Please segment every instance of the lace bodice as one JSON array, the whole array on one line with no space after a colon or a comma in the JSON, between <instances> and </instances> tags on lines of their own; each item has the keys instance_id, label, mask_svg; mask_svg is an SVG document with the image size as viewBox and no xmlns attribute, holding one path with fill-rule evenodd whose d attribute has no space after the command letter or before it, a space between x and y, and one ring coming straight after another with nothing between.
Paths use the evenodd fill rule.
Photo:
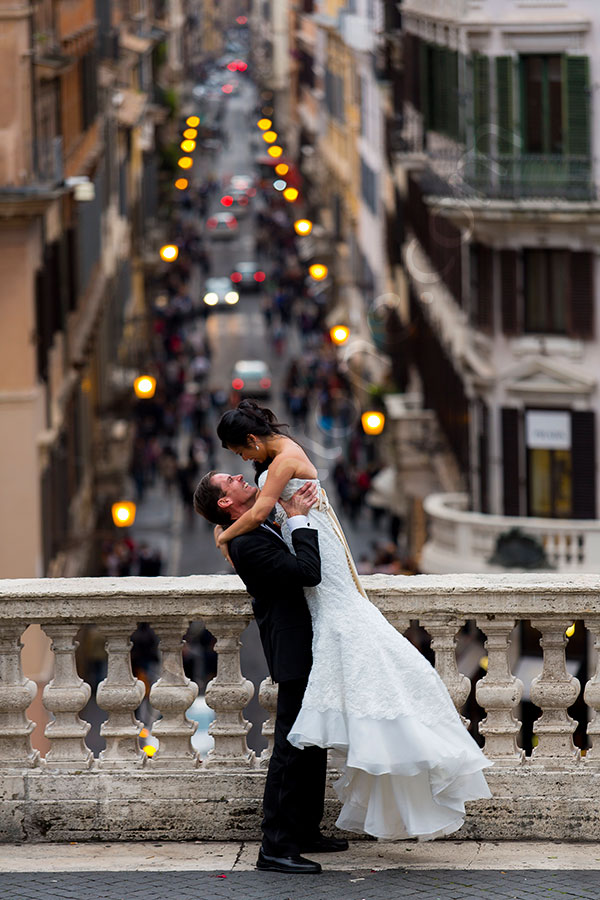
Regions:
<instances>
[{"instance_id":1,"label":"lace bodice","mask_svg":"<svg viewBox=\"0 0 600 900\"><path fill-rule=\"evenodd\" d=\"M313 623L313 665L304 704L319 709L345 710L356 716L372 716L387 718L413 714L417 708L425 720L433 722L456 717L456 712L448 692L435 671L421 653L395 629L357 587L348 558L349 553L326 493L318 481L318 502L309 512L309 524L318 530L322 573L321 583L313 588L304 588ZM278 504L275 516L282 528L282 535L289 547L293 548L286 515ZM285 501L309 479L292 478L286 485L281 496ZM261 474L257 485L262 489L267 472ZM402 690L393 689L402 683Z\"/></svg>"}]
</instances>

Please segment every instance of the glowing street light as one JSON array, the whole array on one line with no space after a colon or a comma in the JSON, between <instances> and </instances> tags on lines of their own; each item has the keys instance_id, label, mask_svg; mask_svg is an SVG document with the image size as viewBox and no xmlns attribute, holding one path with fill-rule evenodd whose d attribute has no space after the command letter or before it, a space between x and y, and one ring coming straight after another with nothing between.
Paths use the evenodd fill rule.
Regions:
<instances>
[{"instance_id":1,"label":"glowing street light","mask_svg":"<svg viewBox=\"0 0 600 900\"><path fill-rule=\"evenodd\" d=\"M196 140L198 132L196 128L188 128L183 131L183 137L186 139Z\"/></svg>"},{"instance_id":2,"label":"glowing street light","mask_svg":"<svg viewBox=\"0 0 600 900\"><path fill-rule=\"evenodd\" d=\"M168 262L172 262L176 260L179 254L179 250L177 246L172 244L164 245L159 252L162 260Z\"/></svg>"},{"instance_id":3,"label":"glowing street light","mask_svg":"<svg viewBox=\"0 0 600 900\"><path fill-rule=\"evenodd\" d=\"M283 152L283 150L280 146L276 145L271 145L273 146L268 147L267 153L273 158L277 158L281 156Z\"/></svg>"},{"instance_id":4,"label":"glowing street light","mask_svg":"<svg viewBox=\"0 0 600 900\"><path fill-rule=\"evenodd\" d=\"M346 326L342 325L336 325L331 328L329 333L331 338L332 342L338 345L344 344L348 339L350 332Z\"/></svg>"},{"instance_id":5,"label":"glowing street light","mask_svg":"<svg viewBox=\"0 0 600 900\"><path fill-rule=\"evenodd\" d=\"M154 396L156 388L156 380L153 376L147 375L141 375L134 380L134 389L136 396L143 399L146 398L150 398Z\"/></svg>"},{"instance_id":6,"label":"glowing street light","mask_svg":"<svg viewBox=\"0 0 600 900\"><path fill-rule=\"evenodd\" d=\"M188 156L180 157L177 164L183 169L189 169L193 166L193 162L192 158Z\"/></svg>"},{"instance_id":7,"label":"glowing street light","mask_svg":"<svg viewBox=\"0 0 600 900\"><path fill-rule=\"evenodd\" d=\"M279 135L275 131L271 130L263 131L262 137L265 142L270 143L274 143Z\"/></svg>"},{"instance_id":8,"label":"glowing street light","mask_svg":"<svg viewBox=\"0 0 600 900\"><path fill-rule=\"evenodd\" d=\"M325 264L316 263L309 266L309 273L312 278L317 281L320 281L326 278L328 273L328 268Z\"/></svg>"},{"instance_id":9,"label":"glowing street light","mask_svg":"<svg viewBox=\"0 0 600 900\"><path fill-rule=\"evenodd\" d=\"M196 142L191 139L186 139L181 142L180 147L184 152L188 153L194 151L196 147Z\"/></svg>"},{"instance_id":10,"label":"glowing street light","mask_svg":"<svg viewBox=\"0 0 600 900\"><path fill-rule=\"evenodd\" d=\"M310 234L312 230L313 226L312 222L307 219L299 219L294 222L294 228L297 234L301 236L305 236Z\"/></svg>"},{"instance_id":11,"label":"glowing street light","mask_svg":"<svg viewBox=\"0 0 600 900\"><path fill-rule=\"evenodd\" d=\"M136 504L129 501L120 501L113 504L111 508L112 517L114 525L118 527L128 527L134 523L136 514Z\"/></svg>"},{"instance_id":12,"label":"glowing street light","mask_svg":"<svg viewBox=\"0 0 600 900\"><path fill-rule=\"evenodd\" d=\"M289 171L289 165L284 163L280 163L275 166L275 171L278 175L282 176L286 175Z\"/></svg>"},{"instance_id":13,"label":"glowing street light","mask_svg":"<svg viewBox=\"0 0 600 900\"><path fill-rule=\"evenodd\" d=\"M271 128L272 124L271 119L267 118L261 118L257 123L258 128L264 131L266 131Z\"/></svg>"},{"instance_id":14,"label":"glowing street light","mask_svg":"<svg viewBox=\"0 0 600 900\"><path fill-rule=\"evenodd\" d=\"M200 118L197 116L191 116L186 119L186 125L192 128L196 128L199 126L200 122Z\"/></svg>"},{"instance_id":15,"label":"glowing street light","mask_svg":"<svg viewBox=\"0 0 600 900\"><path fill-rule=\"evenodd\" d=\"M286 200L290 202L294 202L298 197L299 193L297 189L292 187L288 187L283 191L283 195Z\"/></svg>"},{"instance_id":16,"label":"glowing street light","mask_svg":"<svg viewBox=\"0 0 600 900\"><path fill-rule=\"evenodd\" d=\"M361 422L363 430L366 434L373 435L377 435L382 432L385 424L385 417L383 413L376 411L367 411L361 415Z\"/></svg>"},{"instance_id":17,"label":"glowing street light","mask_svg":"<svg viewBox=\"0 0 600 900\"><path fill-rule=\"evenodd\" d=\"M189 183L187 178L178 178L175 182L175 187L179 190L183 190L187 189Z\"/></svg>"}]
</instances>

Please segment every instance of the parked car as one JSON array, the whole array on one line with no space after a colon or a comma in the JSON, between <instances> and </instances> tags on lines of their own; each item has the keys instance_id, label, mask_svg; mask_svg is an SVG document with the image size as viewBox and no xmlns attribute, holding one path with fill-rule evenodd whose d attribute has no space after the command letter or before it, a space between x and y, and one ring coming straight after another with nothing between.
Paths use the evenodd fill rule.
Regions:
<instances>
[{"instance_id":1,"label":"parked car","mask_svg":"<svg viewBox=\"0 0 600 900\"><path fill-rule=\"evenodd\" d=\"M266 279L266 274L255 261L243 261L236 264L230 276L231 282L237 286L246 290L260 290Z\"/></svg>"},{"instance_id":2,"label":"parked car","mask_svg":"<svg viewBox=\"0 0 600 900\"><path fill-rule=\"evenodd\" d=\"M214 239L233 239L237 234L239 229L237 218L230 212L218 212L209 217L206 223L207 234Z\"/></svg>"},{"instance_id":3,"label":"parked car","mask_svg":"<svg viewBox=\"0 0 600 900\"><path fill-rule=\"evenodd\" d=\"M239 360L234 365L231 378L231 400L233 404L245 397L269 398L271 392L272 378L268 365L263 360Z\"/></svg>"},{"instance_id":4,"label":"parked car","mask_svg":"<svg viewBox=\"0 0 600 900\"><path fill-rule=\"evenodd\" d=\"M239 294L236 290L232 289L231 280L226 277L212 277L205 280L205 292L203 296L203 302L206 306L213 307L228 308L236 305L239 301Z\"/></svg>"}]
</instances>

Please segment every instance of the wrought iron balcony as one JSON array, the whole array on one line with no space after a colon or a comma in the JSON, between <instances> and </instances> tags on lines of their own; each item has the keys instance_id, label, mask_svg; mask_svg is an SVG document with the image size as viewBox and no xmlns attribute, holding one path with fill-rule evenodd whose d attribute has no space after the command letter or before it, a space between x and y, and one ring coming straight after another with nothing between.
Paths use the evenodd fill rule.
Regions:
<instances>
[{"instance_id":1,"label":"wrought iron balcony","mask_svg":"<svg viewBox=\"0 0 600 900\"><path fill-rule=\"evenodd\" d=\"M592 161L590 157L582 156L524 154L490 156L467 151L457 161L457 174L469 188L484 196L499 199L518 200L522 198L558 198L576 201L590 201L596 199L596 190L592 176Z\"/></svg>"}]
</instances>

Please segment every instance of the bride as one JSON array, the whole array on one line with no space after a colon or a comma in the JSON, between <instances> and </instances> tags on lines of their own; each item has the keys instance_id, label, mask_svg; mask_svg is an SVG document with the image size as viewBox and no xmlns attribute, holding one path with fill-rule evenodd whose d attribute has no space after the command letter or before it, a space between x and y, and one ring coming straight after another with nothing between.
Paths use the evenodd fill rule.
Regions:
<instances>
[{"instance_id":1,"label":"bride","mask_svg":"<svg viewBox=\"0 0 600 900\"><path fill-rule=\"evenodd\" d=\"M321 584L304 590L313 623L313 664L299 714L287 738L297 748L312 746L334 748L344 754L343 774L334 786L343 806L336 825L340 828L391 840L412 837L431 839L457 831L464 822L465 801L491 797L482 770L491 764L464 727L443 682L424 656L387 621L365 594L339 522L317 478L318 472L298 443L286 435L272 412L249 399L222 416L216 431L223 445L246 460L252 460L258 473L259 496L254 506L218 536L217 543L226 551L226 542L261 525L275 508L285 541L292 547L278 499L286 500L307 480L318 481L318 501L309 514L311 526L318 529L322 571Z\"/></svg>"}]
</instances>

